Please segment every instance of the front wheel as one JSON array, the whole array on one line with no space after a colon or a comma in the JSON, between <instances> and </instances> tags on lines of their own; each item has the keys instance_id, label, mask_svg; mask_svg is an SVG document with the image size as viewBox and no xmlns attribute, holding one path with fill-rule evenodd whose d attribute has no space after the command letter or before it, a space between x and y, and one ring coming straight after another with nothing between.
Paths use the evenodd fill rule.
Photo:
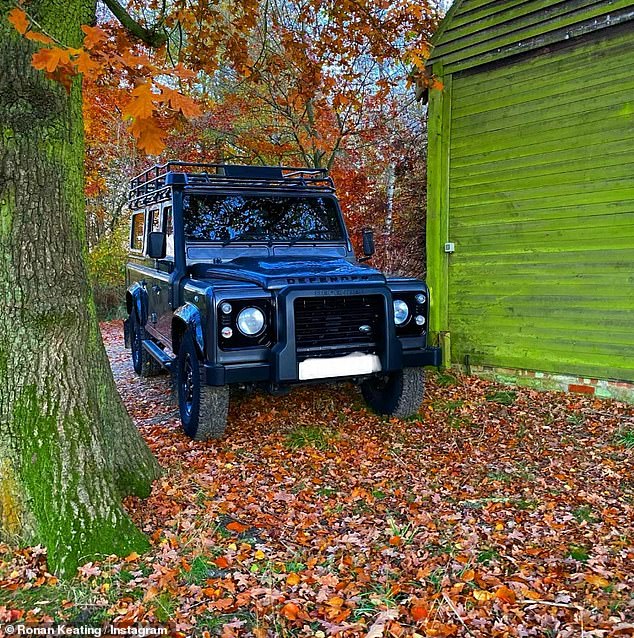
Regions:
<instances>
[{"instance_id":1,"label":"front wheel","mask_svg":"<svg viewBox=\"0 0 634 638\"><path fill-rule=\"evenodd\" d=\"M183 429L187 436L197 441L203 441L220 438L224 433L226 427L229 403L229 386L216 387L205 385L202 379L202 372L193 334L188 329L183 336L178 353L176 381L180 416Z\"/></svg>"},{"instance_id":2,"label":"front wheel","mask_svg":"<svg viewBox=\"0 0 634 638\"><path fill-rule=\"evenodd\" d=\"M362 382L360 388L366 403L373 411L379 414L393 416L399 418L404 418L412 416L418 413L424 397L424 370L420 368L406 368L400 371L376 376Z\"/></svg>"}]
</instances>

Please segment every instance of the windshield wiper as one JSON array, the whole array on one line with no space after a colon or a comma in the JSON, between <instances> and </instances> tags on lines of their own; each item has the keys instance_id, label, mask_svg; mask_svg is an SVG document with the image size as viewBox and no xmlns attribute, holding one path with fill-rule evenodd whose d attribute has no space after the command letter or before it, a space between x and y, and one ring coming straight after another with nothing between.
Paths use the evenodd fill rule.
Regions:
<instances>
[{"instance_id":1,"label":"windshield wiper","mask_svg":"<svg viewBox=\"0 0 634 638\"><path fill-rule=\"evenodd\" d=\"M229 238L223 241L221 245L224 247L234 242L241 241L264 241L264 239L256 236L252 236L246 240L245 237L249 234L243 233Z\"/></svg>"},{"instance_id":2,"label":"windshield wiper","mask_svg":"<svg viewBox=\"0 0 634 638\"><path fill-rule=\"evenodd\" d=\"M311 236L318 236L331 235L332 231L324 230L313 230L298 236L291 240L288 245L291 246L301 241L309 241L316 238Z\"/></svg>"},{"instance_id":3,"label":"windshield wiper","mask_svg":"<svg viewBox=\"0 0 634 638\"><path fill-rule=\"evenodd\" d=\"M224 247L232 243L240 241L264 241L269 245L271 245L277 241L284 242L284 239L280 238L279 239L267 238L263 236L253 235L249 233L242 233L229 238L223 241L221 245ZM331 235L332 231L324 230L312 230L314 231L309 231L290 240L287 245L291 246L302 241L309 241L318 237L328 236Z\"/></svg>"}]
</instances>

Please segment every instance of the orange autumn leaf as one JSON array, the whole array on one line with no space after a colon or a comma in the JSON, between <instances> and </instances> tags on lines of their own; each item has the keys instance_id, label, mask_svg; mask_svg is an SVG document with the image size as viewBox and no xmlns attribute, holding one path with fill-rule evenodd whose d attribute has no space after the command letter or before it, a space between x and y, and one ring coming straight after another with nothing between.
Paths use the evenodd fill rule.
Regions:
<instances>
[{"instance_id":1,"label":"orange autumn leaf","mask_svg":"<svg viewBox=\"0 0 634 638\"><path fill-rule=\"evenodd\" d=\"M100 65L91 58L89 54L82 50L78 55L75 61L75 64L78 72L86 75L90 75L94 71L100 68Z\"/></svg>"},{"instance_id":2,"label":"orange autumn leaf","mask_svg":"<svg viewBox=\"0 0 634 638\"><path fill-rule=\"evenodd\" d=\"M401 537L399 536L392 536L389 540L389 544L393 546L397 546L401 544Z\"/></svg>"},{"instance_id":3,"label":"orange autumn leaf","mask_svg":"<svg viewBox=\"0 0 634 638\"><path fill-rule=\"evenodd\" d=\"M294 573L289 574L286 580L286 583L290 586L294 586L300 583L300 576L296 572L292 572Z\"/></svg>"},{"instance_id":4,"label":"orange autumn leaf","mask_svg":"<svg viewBox=\"0 0 634 638\"><path fill-rule=\"evenodd\" d=\"M36 42L47 45L50 45L54 43L53 39L46 35L42 33L35 31L31 31L26 32L25 36L28 40Z\"/></svg>"},{"instance_id":5,"label":"orange autumn leaf","mask_svg":"<svg viewBox=\"0 0 634 638\"><path fill-rule=\"evenodd\" d=\"M417 53L412 53L410 56L410 60L415 67L419 69L425 69L425 65L426 61L422 56Z\"/></svg>"},{"instance_id":6,"label":"orange autumn leaf","mask_svg":"<svg viewBox=\"0 0 634 638\"><path fill-rule=\"evenodd\" d=\"M147 82L134 88L131 92L132 98L128 104L123 108L123 115L129 117L141 119L151 118L154 111L154 101L157 97L152 91L152 84Z\"/></svg>"},{"instance_id":7,"label":"orange autumn leaf","mask_svg":"<svg viewBox=\"0 0 634 638\"><path fill-rule=\"evenodd\" d=\"M456 625L443 623L438 621L433 621L425 627L425 632L426 636L431 637L436 637L443 638L455 635L458 629Z\"/></svg>"},{"instance_id":8,"label":"orange autumn leaf","mask_svg":"<svg viewBox=\"0 0 634 638\"><path fill-rule=\"evenodd\" d=\"M515 592L511 589L505 586L501 586L500 588L496 590L495 595L496 598L504 602L510 603L512 604L516 602L516 596Z\"/></svg>"},{"instance_id":9,"label":"orange autumn leaf","mask_svg":"<svg viewBox=\"0 0 634 638\"><path fill-rule=\"evenodd\" d=\"M135 55L129 51L125 51L121 54L121 58L125 65L132 67L142 66L151 64L151 61L147 56L143 55L141 56Z\"/></svg>"},{"instance_id":10,"label":"orange autumn leaf","mask_svg":"<svg viewBox=\"0 0 634 638\"><path fill-rule=\"evenodd\" d=\"M603 577L595 574L588 574L583 578L590 584L596 587L600 587L601 588L609 586L609 581Z\"/></svg>"},{"instance_id":11,"label":"orange autumn leaf","mask_svg":"<svg viewBox=\"0 0 634 638\"><path fill-rule=\"evenodd\" d=\"M25 12L18 8L13 8L8 14L7 19L21 35L25 34L29 26L29 21L27 16Z\"/></svg>"},{"instance_id":12,"label":"orange autumn leaf","mask_svg":"<svg viewBox=\"0 0 634 638\"><path fill-rule=\"evenodd\" d=\"M352 609L348 608L342 610L333 608L328 615L329 619L335 623L340 623L344 621L352 613Z\"/></svg>"},{"instance_id":13,"label":"orange autumn leaf","mask_svg":"<svg viewBox=\"0 0 634 638\"><path fill-rule=\"evenodd\" d=\"M228 530L233 531L237 533L242 533L249 529L249 526L243 524L236 521L231 521L226 527Z\"/></svg>"},{"instance_id":14,"label":"orange autumn leaf","mask_svg":"<svg viewBox=\"0 0 634 638\"><path fill-rule=\"evenodd\" d=\"M524 590L523 593L523 597L526 598L533 600L538 600L541 598L541 594L535 591L529 590Z\"/></svg>"},{"instance_id":15,"label":"orange autumn leaf","mask_svg":"<svg viewBox=\"0 0 634 638\"><path fill-rule=\"evenodd\" d=\"M32 66L39 70L44 70L49 73L53 73L61 66L70 63L70 54L68 50L57 47L51 48L43 48L36 52L32 56Z\"/></svg>"},{"instance_id":16,"label":"orange autumn leaf","mask_svg":"<svg viewBox=\"0 0 634 638\"><path fill-rule=\"evenodd\" d=\"M85 35L84 42L84 47L91 49L95 48L98 46L106 39L107 35L105 31L99 27L91 27L83 24L81 28Z\"/></svg>"},{"instance_id":17,"label":"orange autumn leaf","mask_svg":"<svg viewBox=\"0 0 634 638\"><path fill-rule=\"evenodd\" d=\"M418 622L423 620L427 618L429 614L428 609L424 606L420 605L416 605L411 608L411 614L413 619Z\"/></svg>"},{"instance_id":18,"label":"orange autumn leaf","mask_svg":"<svg viewBox=\"0 0 634 638\"><path fill-rule=\"evenodd\" d=\"M282 608L280 613L286 618L290 620L295 620L300 612L300 608L296 604L292 602L287 602Z\"/></svg>"},{"instance_id":19,"label":"orange autumn leaf","mask_svg":"<svg viewBox=\"0 0 634 638\"><path fill-rule=\"evenodd\" d=\"M220 556L213 561L218 568L220 569L224 569L228 567L229 566L229 562L228 561L224 556Z\"/></svg>"},{"instance_id":20,"label":"orange autumn leaf","mask_svg":"<svg viewBox=\"0 0 634 638\"><path fill-rule=\"evenodd\" d=\"M475 573L473 569L468 569L463 572L461 579L462 581L467 582L473 581L475 576Z\"/></svg>"},{"instance_id":21,"label":"orange autumn leaf","mask_svg":"<svg viewBox=\"0 0 634 638\"><path fill-rule=\"evenodd\" d=\"M152 155L156 155L161 153L165 147L165 138L167 133L161 129L154 119L150 118L136 118L131 125L130 130L137 141L138 147L146 153Z\"/></svg>"},{"instance_id":22,"label":"orange autumn leaf","mask_svg":"<svg viewBox=\"0 0 634 638\"><path fill-rule=\"evenodd\" d=\"M343 598L336 596L329 598L326 604L332 607L337 608L341 608L345 602Z\"/></svg>"},{"instance_id":23,"label":"orange autumn leaf","mask_svg":"<svg viewBox=\"0 0 634 638\"><path fill-rule=\"evenodd\" d=\"M222 598L210 603L209 607L220 610L224 610L228 609L234 605L234 600L231 598Z\"/></svg>"},{"instance_id":24,"label":"orange autumn leaf","mask_svg":"<svg viewBox=\"0 0 634 638\"><path fill-rule=\"evenodd\" d=\"M492 592L484 590L477 589L472 592L474 597L477 601L488 601L494 598L495 594Z\"/></svg>"},{"instance_id":25,"label":"orange autumn leaf","mask_svg":"<svg viewBox=\"0 0 634 638\"><path fill-rule=\"evenodd\" d=\"M189 69L179 62L172 70L173 75L181 79L185 80L189 79L193 79L197 75L190 69Z\"/></svg>"},{"instance_id":26,"label":"orange autumn leaf","mask_svg":"<svg viewBox=\"0 0 634 638\"><path fill-rule=\"evenodd\" d=\"M146 591L143 600L145 602L149 601L156 597L159 593L159 589L155 586L150 586Z\"/></svg>"},{"instance_id":27,"label":"orange autumn leaf","mask_svg":"<svg viewBox=\"0 0 634 638\"><path fill-rule=\"evenodd\" d=\"M170 108L176 111L179 111L187 117L192 117L201 115L201 110L199 105L192 99L174 90L163 86L162 91L163 95L169 103Z\"/></svg>"}]
</instances>

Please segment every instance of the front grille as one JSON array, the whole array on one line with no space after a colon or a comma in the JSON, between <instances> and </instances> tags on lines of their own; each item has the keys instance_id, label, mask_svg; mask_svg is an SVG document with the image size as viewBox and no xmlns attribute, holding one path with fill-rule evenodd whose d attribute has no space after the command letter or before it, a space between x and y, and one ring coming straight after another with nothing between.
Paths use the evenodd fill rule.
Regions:
<instances>
[{"instance_id":1,"label":"front grille","mask_svg":"<svg viewBox=\"0 0 634 638\"><path fill-rule=\"evenodd\" d=\"M342 356L353 352L376 353L382 339L384 326L384 298L378 294L365 296L297 298L294 304L295 318L296 348L298 360L316 357L329 357Z\"/></svg>"}]
</instances>

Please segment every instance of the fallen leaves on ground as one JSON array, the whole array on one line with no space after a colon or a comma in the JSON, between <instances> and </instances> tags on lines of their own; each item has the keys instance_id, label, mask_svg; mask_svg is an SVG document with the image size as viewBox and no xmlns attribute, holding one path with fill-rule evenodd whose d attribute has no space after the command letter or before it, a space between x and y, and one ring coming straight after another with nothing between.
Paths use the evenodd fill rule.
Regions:
<instances>
[{"instance_id":1,"label":"fallen leaves on ground","mask_svg":"<svg viewBox=\"0 0 634 638\"><path fill-rule=\"evenodd\" d=\"M352 386L298 388L285 397L238 393L233 397L227 434L220 442L194 443L181 434L168 376L144 380L134 376L117 321L102 326L116 381L131 415L166 470L148 500L128 499L127 505L135 521L153 542L150 553L87 563L72 583L59 582L46 571L45 550L0 548L0 622L61 620L97 624L163 623L180 635L361 637L442 636L628 636L634 628L634 572L632 451L620 444L617 434L634 429L634 410L622 404L563 394L508 389L474 378L430 374L427 397L418 418L409 420L383 419L368 412Z\"/></svg>"}]
</instances>

